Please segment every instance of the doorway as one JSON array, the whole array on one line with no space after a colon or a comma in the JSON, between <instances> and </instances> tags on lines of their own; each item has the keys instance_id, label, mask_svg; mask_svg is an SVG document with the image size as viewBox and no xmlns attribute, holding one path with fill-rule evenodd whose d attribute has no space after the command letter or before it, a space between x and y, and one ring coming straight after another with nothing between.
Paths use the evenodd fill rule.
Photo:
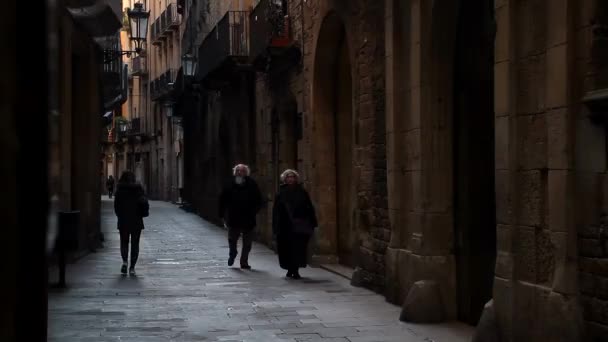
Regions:
<instances>
[{"instance_id":1,"label":"doorway","mask_svg":"<svg viewBox=\"0 0 608 342\"><path fill-rule=\"evenodd\" d=\"M456 33L453 73L453 110L454 211L455 249L457 266L458 306L458 319L472 325L477 325L485 304L492 298L492 293L496 255L496 215L494 175L495 171L494 141L495 137L494 114L494 9L492 0L459 1L459 18Z\"/></svg>"},{"instance_id":2,"label":"doorway","mask_svg":"<svg viewBox=\"0 0 608 342\"><path fill-rule=\"evenodd\" d=\"M354 193L352 180L353 158L353 129L352 82L350 53L344 24L337 14L331 13L323 20L316 49L314 84L315 144L318 144L316 168L318 173L319 205L324 207L321 225L330 231L329 241L332 252L336 254L340 263L349 266L353 266L353 252L355 243L352 218L354 200L352 199Z\"/></svg>"}]
</instances>

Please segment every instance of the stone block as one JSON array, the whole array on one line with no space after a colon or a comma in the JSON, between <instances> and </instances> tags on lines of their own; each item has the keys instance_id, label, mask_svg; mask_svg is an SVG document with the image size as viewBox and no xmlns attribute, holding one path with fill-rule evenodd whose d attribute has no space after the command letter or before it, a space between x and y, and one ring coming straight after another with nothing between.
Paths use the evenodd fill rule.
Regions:
<instances>
[{"instance_id":1,"label":"stone block","mask_svg":"<svg viewBox=\"0 0 608 342\"><path fill-rule=\"evenodd\" d=\"M495 181L496 203L496 219L498 224L510 224L514 223L513 216L513 201L510 188L511 176L510 171L504 170L497 170L495 173Z\"/></svg>"},{"instance_id":2,"label":"stone block","mask_svg":"<svg viewBox=\"0 0 608 342\"><path fill-rule=\"evenodd\" d=\"M547 137L546 114L537 114L535 115L528 115L517 117L517 130L518 138L517 142L518 150L518 164L519 168L527 170L536 169L542 169L547 167Z\"/></svg>"},{"instance_id":3,"label":"stone block","mask_svg":"<svg viewBox=\"0 0 608 342\"><path fill-rule=\"evenodd\" d=\"M547 113L547 138L548 142L547 149L547 161L549 169L569 169L571 164L570 150L570 146L572 142L570 136L569 112L565 107L560 109L552 110Z\"/></svg>"},{"instance_id":4,"label":"stone block","mask_svg":"<svg viewBox=\"0 0 608 342\"><path fill-rule=\"evenodd\" d=\"M568 33L569 21L568 10L572 11L572 8L568 9L568 0L554 0L551 4L551 6L547 6L547 46L549 47L566 43L568 39L567 35Z\"/></svg>"},{"instance_id":5,"label":"stone block","mask_svg":"<svg viewBox=\"0 0 608 342\"><path fill-rule=\"evenodd\" d=\"M575 295L578 290L578 284L577 280L578 276L578 263L571 260L576 260L576 241L568 236L566 233L552 233L551 241L554 247L555 271L552 282L552 287L554 291L568 295Z\"/></svg>"},{"instance_id":6,"label":"stone block","mask_svg":"<svg viewBox=\"0 0 608 342\"><path fill-rule=\"evenodd\" d=\"M405 114L407 118L405 130L418 129L421 127L421 121L422 109L421 105L422 101L422 91L429 89L425 87L417 86L411 89L410 108L405 108Z\"/></svg>"},{"instance_id":7,"label":"stone block","mask_svg":"<svg viewBox=\"0 0 608 342\"><path fill-rule=\"evenodd\" d=\"M490 300L485 306L473 337L472 342L495 342L499 341L498 334L498 327L494 307L493 300Z\"/></svg>"},{"instance_id":8,"label":"stone block","mask_svg":"<svg viewBox=\"0 0 608 342\"><path fill-rule=\"evenodd\" d=\"M499 6L496 4L495 16L496 24L497 32L496 30L495 53L495 61L498 62L504 61L509 59L510 55L509 47L510 29L511 25L510 21L509 8L506 6Z\"/></svg>"},{"instance_id":9,"label":"stone block","mask_svg":"<svg viewBox=\"0 0 608 342\"><path fill-rule=\"evenodd\" d=\"M545 197L545 186L541 172L536 170L532 171L520 172L516 175L517 187L520 196L517 199L517 204L519 208L519 216L516 220L520 225L534 227L539 227L542 223L544 214L543 209L543 201Z\"/></svg>"},{"instance_id":10,"label":"stone block","mask_svg":"<svg viewBox=\"0 0 608 342\"><path fill-rule=\"evenodd\" d=\"M516 239L514 242L514 249L515 263L514 268L516 279L534 283L537 278L537 261L536 238L536 231L534 228L526 227L517 227Z\"/></svg>"},{"instance_id":11,"label":"stone block","mask_svg":"<svg viewBox=\"0 0 608 342\"><path fill-rule=\"evenodd\" d=\"M551 48L547 50L546 59L546 65L547 69L546 74L546 106L549 108L557 108L566 106L569 100L568 91L569 84L568 79L568 69L563 66L568 64L568 45L563 44ZM562 2L566 0L556 0ZM552 8L554 6L548 6Z\"/></svg>"},{"instance_id":12,"label":"stone block","mask_svg":"<svg viewBox=\"0 0 608 342\"><path fill-rule=\"evenodd\" d=\"M516 85L517 93L515 94L517 107L516 112L519 114L525 114L527 115L540 113L545 110L545 71L545 54L534 54L521 60L518 64L516 71Z\"/></svg>"},{"instance_id":13,"label":"stone block","mask_svg":"<svg viewBox=\"0 0 608 342\"><path fill-rule=\"evenodd\" d=\"M514 291L513 296L514 304L513 311L516 313L513 319L513 340L528 341L549 341L542 338L542 324L539 313L542 300L542 295L546 297L548 290L540 288L532 283L519 281L514 283Z\"/></svg>"},{"instance_id":14,"label":"stone block","mask_svg":"<svg viewBox=\"0 0 608 342\"><path fill-rule=\"evenodd\" d=\"M497 251L502 252L510 253L514 250L512 249L513 243L513 226L498 224L496 228L497 232Z\"/></svg>"},{"instance_id":15,"label":"stone block","mask_svg":"<svg viewBox=\"0 0 608 342\"><path fill-rule=\"evenodd\" d=\"M410 131L409 131L404 134L405 142L404 150L405 154L405 165L408 170L421 170L421 129L415 129Z\"/></svg>"},{"instance_id":16,"label":"stone block","mask_svg":"<svg viewBox=\"0 0 608 342\"><path fill-rule=\"evenodd\" d=\"M495 117L495 168L498 170L507 170L509 167L509 125L510 119L507 116L503 117Z\"/></svg>"},{"instance_id":17,"label":"stone block","mask_svg":"<svg viewBox=\"0 0 608 342\"><path fill-rule=\"evenodd\" d=\"M555 257L555 246L552 242L552 236L550 231L544 229L542 230L537 230L535 242L537 271L536 279L535 283L551 286L553 281L556 262Z\"/></svg>"},{"instance_id":18,"label":"stone block","mask_svg":"<svg viewBox=\"0 0 608 342\"><path fill-rule=\"evenodd\" d=\"M539 318L543 325L542 333L542 338L547 341L566 342L581 342L585 341L584 337L584 327L582 311L576 296L567 296L554 292L550 292L546 297L542 295L542 299Z\"/></svg>"},{"instance_id":19,"label":"stone block","mask_svg":"<svg viewBox=\"0 0 608 342\"><path fill-rule=\"evenodd\" d=\"M584 257L599 258L606 257L605 252L603 247L599 240L595 239L580 238L578 241L578 247L580 255Z\"/></svg>"},{"instance_id":20,"label":"stone block","mask_svg":"<svg viewBox=\"0 0 608 342\"><path fill-rule=\"evenodd\" d=\"M592 258L581 256L579 258L579 266L582 272L587 272L601 276L608 277L608 258L601 258L603 259L596 258Z\"/></svg>"},{"instance_id":21,"label":"stone block","mask_svg":"<svg viewBox=\"0 0 608 342\"><path fill-rule=\"evenodd\" d=\"M608 325L608 301L599 299L599 298L582 295L581 300L583 307L583 314L586 320L606 325Z\"/></svg>"},{"instance_id":22,"label":"stone block","mask_svg":"<svg viewBox=\"0 0 608 342\"><path fill-rule=\"evenodd\" d=\"M384 292L387 300L392 303L399 303L399 294L401 291L401 284L399 281L399 250L394 248L388 248L385 255L385 273L386 281L385 288Z\"/></svg>"},{"instance_id":23,"label":"stone block","mask_svg":"<svg viewBox=\"0 0 608 342\"><path fill-rule=\"evenodd\" d=\"M497 252L496 261L496 266L495 270L496 276L503 278L510 279L513 277L513 254L506 252Z\"/></svg>"},{"instance_id":24,"label":"stone block","mask_svg":"<svg viewBox=\"0 0 608 342\"><path fill-rule=\"evenodd\" d=\"M444 305L444 310L447 319L456 319L456 285L455 264L454 257L450 255L442 256L422 256L414 254L406 255L405 262L402 267L405 269L401 283L405 286L404 289L409 292L409 286L420 279L430 279L436 281L440 286L441 297Z\"/></svg>"},{"instance_id":25,"label":"stone block","mask_svg":"<svg viewBox=\"0 0 608 342\"><path fill-rule=\"evenodd\" d=\"M497 323L500 327L500 341L512 341L513 328L513 307L514 301L513 286L513 282L512 280L495 277L494 282L493 291L495 312Z\"/></svg>"},{"instance_id":26,"label":"stone block","mask_svg":"<svg viewBox=\"0 0 608 342\"><path fill-rule=\"evenodd\" d=\"M495 64L494 69L495 76L494 97L494 101L495 116L498 117L508 116L512 109L511 106L511 79L510 75L512 68L512 64L508 61L505 61Z\"/></svg>"},{"instance_id":27,"label":"stone block","mask_svg":"<svg viewBox=\"0 0 608 342\"><path fill-rule=\"evenodd\" d=\"M437 323L445 320L445 314L438 283L430 280L422 280L414 283L410 289L403 306L400 318L403 321L418 323Z\"/></svg>"},{"instance_id":28,"label":"stone block","mask_svg":"<svg viewBox=\"0 0 608 342\"><path fill-rule=\"evenodd\" d=\"M567 232L571 227L572 222L569 217L573 215L571 206L570 205L572 194L569 190L571 179L569 171L563 170L550 170L548 176L548 205L549 213L548 224L550 229L555 232Z\"/></svg>"}]
</instances>

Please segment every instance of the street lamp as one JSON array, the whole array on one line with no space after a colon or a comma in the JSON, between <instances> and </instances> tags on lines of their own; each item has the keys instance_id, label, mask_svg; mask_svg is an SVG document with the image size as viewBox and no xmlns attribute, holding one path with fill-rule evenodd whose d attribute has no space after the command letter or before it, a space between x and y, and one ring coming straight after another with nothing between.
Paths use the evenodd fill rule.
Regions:
<instances>
[{"instance_id":1,"label":"street lamp","mask_svg":"<svg viewBox=\"0 0 608 342\"><path fill-rule=\"evenodd\" d=\"M147 36L148 22L150 13L149 11L145 11L142 3L139 2L134 4L134 9L129 9L127 13L129 19L130 27L130 39L135 42L136 46L135 50L138 54L142 49L142 45L146 40Z\"/></svg>"},{"instance_id":2,"label":"street lamp","mask_svg":"<svg viewBox=\"0 0 608 342\"><path fill-rule=\"evenodd\" d=\"M195 75L197 66L197 61L196 57L189 53L182 56L182 60L183 70L184 76L188 77L192 77Z\"/></svg>"}]
</instances>

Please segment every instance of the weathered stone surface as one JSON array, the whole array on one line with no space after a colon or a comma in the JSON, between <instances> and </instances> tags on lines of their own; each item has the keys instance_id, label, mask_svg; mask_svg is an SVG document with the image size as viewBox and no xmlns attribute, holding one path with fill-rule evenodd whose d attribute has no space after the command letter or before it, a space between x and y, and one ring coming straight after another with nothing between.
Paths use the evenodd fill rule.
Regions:
<instances>
[{"instance_id":1,"label":"weathered stone surface","mask_svg":"<svg viewBox=\"0 0 608 342\"><path fill-rule=\"evenodd\" d=\"M539 318L546 324L544 328L544 335L548 341L563 342L581 342L586 341L584 337L584 327L582 310L577 298L573 296L566 296L552 291L547 298L545 311Z\"/></svg>"},{"instance_id":2,"label":"weathered stone surface","mask_svg":"<svg viewBox=\"0 0 608 342\"><path fill-rule=\"evenodd\" d=\"M493 300L490 300L484 307L483 312L476 329L475 334L473 337L472 342L499 342L498 328L496 318Z\"/></svg>"},{"instance_id":3,"label":"weathered stone surface","mask_svg":"<svg viewBox=\"0 0 608 342\"><path fill-rule=\"evenodd\" d=\"M403 321L418 323L435 323L442 322L445 318L444 307L442 301L438 283L434 281L426 280L418 281L413 284L404 303L400 318Z\"/></svg>"}]
</instances>

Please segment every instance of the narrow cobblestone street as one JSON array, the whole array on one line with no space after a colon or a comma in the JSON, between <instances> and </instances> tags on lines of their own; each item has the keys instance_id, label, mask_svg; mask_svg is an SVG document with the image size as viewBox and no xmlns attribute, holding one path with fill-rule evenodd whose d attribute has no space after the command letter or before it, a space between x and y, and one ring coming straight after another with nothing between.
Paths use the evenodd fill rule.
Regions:
<instances>
[{"instance_id":1,"label":"narrow cobblestone street","mask_svg":"<svg viewBox=\"0 0 608 342\"><path fill-rule=\"evenodd\" d=\"M105 248L68 267L68 290L50 293L49 302L49 337L51 341L255 341L263 342L280 341L317 341L346 342L383 341L469 341L473 329L458 323L438 325L416 325L399 322L400 308L386 302L383 297L365 289L352 287L346 279L319 268L307 268L302 271L303 280L287 280L278 266L274 252L262 245L255 243L250 260L253 270L244 271L226 266L227 244L225 231L168 203L151 202L151 216L146 219L146 228L142 236L140 259L137 269L137 277L124 277L119 273L120 263L119 243L111 201L104 197L102 217L103 228L106 239Z\"/></svg>"}]
</instances>

